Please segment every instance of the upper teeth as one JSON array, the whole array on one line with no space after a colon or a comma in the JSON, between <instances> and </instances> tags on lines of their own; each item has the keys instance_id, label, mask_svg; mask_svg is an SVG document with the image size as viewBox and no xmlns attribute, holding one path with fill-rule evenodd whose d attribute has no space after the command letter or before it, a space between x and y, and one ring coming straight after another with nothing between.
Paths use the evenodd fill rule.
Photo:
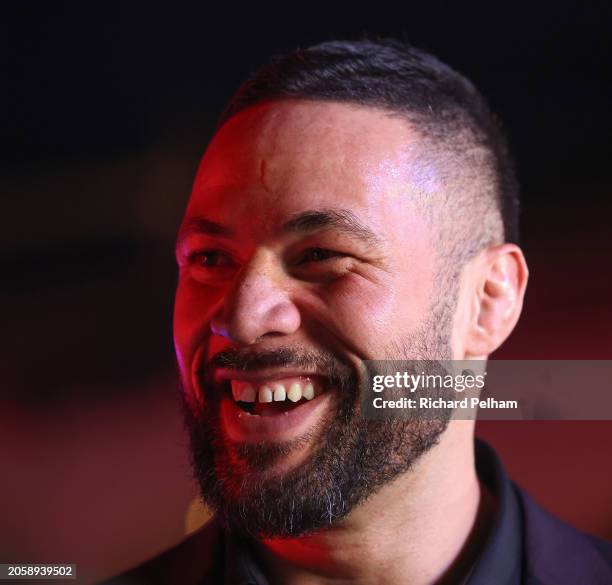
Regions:
<instances>
[{"instance_id":1,"label":"upper teeth","mask_svg":"<svg viewBox=\"0 0 612 585\"><path fill-rule=\"evenodd\" d=\"M232 395L235 401L268 403L288 400L296 402L303 398L311 401L315 396L315 394L320 392L310 379L293 379L292 380L280 381L258 385L238 380L231 380Z\"/></svg>"}]
</instances>

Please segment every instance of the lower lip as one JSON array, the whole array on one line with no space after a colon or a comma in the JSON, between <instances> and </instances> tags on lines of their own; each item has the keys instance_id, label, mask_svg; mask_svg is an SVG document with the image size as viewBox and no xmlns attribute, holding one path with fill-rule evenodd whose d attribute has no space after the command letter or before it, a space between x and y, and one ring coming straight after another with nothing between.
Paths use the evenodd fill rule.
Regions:
<instances>
[{"instance_id":1,"label":"lower lip","mask_svg":"<svg viewBox=\"0 0 612 585\"><path fill-rule=\"evenodd\" d=\"M221 424L230 440L237 442L255 443L264 442L284 442L298 438L308 432L322 417L331 402L330 392L326 392L297 407L282 413L267 416L250 414L239 408L233 400L225 395L221 401L220 410Z\"/></svg>"}]
</instances>

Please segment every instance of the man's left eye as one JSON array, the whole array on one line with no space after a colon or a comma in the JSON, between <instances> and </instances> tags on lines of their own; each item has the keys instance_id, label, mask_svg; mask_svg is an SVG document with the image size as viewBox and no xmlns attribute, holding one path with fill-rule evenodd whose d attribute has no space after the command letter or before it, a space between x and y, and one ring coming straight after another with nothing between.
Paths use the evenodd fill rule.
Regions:
<instances>
[{"instance_id":1,"label":"man's left eye","mask_svg":"<svg viewBox=\"0 0 612 585\"><path fill-rule=\"evenodd\" d=\"M336 258L342 256L342 254L331 250L320 248L310 248L312 249L305 250L299 259L298 264L302 264L310 262L322 262L328 260L332 258Z\"/></svg>"}]
</instances>

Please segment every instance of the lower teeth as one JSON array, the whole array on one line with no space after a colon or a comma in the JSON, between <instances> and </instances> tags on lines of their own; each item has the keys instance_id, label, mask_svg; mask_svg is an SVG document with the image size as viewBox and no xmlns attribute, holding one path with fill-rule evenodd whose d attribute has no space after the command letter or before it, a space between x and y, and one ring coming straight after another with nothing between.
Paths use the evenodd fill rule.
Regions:
<instances>
[{"instance_id":1,"label":"lower teeth","mask_svg":"<svg viewBox=\"0 0 612 585\"><path fill-rule=\"evenodd\" d=\"M248 413L253 414L254 412L255 403L239 401L235 403L243 410Z\"/></svg>"}]
</instances>

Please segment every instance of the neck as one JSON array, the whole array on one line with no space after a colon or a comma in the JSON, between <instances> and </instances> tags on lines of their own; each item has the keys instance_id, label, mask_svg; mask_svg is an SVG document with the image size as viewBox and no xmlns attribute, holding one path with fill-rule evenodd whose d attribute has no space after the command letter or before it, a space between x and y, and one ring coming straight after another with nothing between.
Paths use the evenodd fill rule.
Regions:
<instances>
[{"instance_id":1,"label":"neck","mask_svg":"<svg viewBox=\"0 0 612 585\"><path fill-rule=\"evenodd\" d=\"M272 583L292 585L311 585L329 583L410 583L414 585L455 583L466 574L480 551L492 516L490 499L482 496L475 470L473 451L473 421L452 421L438 444L419 459L411 470L383 487L374 495L354 509L345 519L320 532L295 538L269 539L256 543L256 552L262 567Z\"/></svg>"}]
</instances>

